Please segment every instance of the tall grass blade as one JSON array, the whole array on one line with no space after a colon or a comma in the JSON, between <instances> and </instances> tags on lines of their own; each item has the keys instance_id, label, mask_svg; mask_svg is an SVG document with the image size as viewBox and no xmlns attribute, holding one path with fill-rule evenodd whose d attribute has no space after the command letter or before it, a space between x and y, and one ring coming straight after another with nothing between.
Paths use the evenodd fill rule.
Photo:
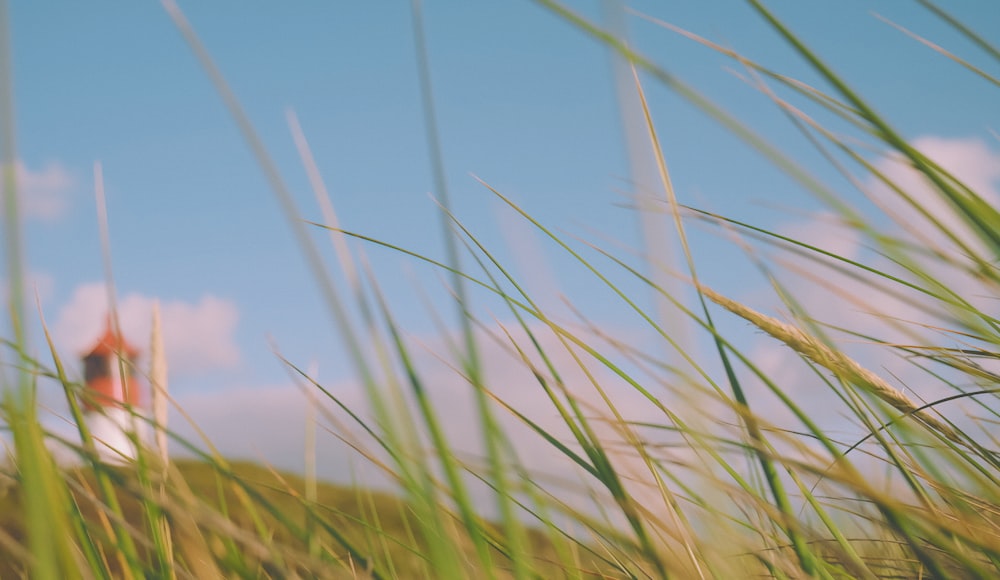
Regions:
<instances>
[{"instance_id":1,"label":"tall grass blade","mask_svg":"<svg viewBox=\"0 0 1000 580\"><path fill-rule=\"evenodd\" d=\"M356 371L364 383L369 386L374 385L374 378L339 292L331 280L326 267L317 248L305 229L293 198L273 160L240 103L211 57L199 39L193 28L174 0L161 0L164 8L195 54L235 122L265 176L276 198L312 273L335 324L342 337Z\"/></svg>"},{"instance_id":2,"label":"tall grass blade","mask_svg":"<svg viewBox=\"0 0 1000 580\"><path fill-rule=\"evenodd\" d=\"M161 463L165 472L169 464L169 452L167 435L169 407L168 380L168 367L162 333L161 323L160 304L158 300L153 303L150 345L150 367L149 374L155 445Z\"/></svg>"},{"instance_id":3,"label":"tall grass blade","mask_svg":"<svg viewBox=\"0 0 1000 580\"><path fill-rule=\"evenodd\" d=\"M465 281L461 276L452 275L451 284L456 295L456 303L463 340L463 351L460 355L464 372L473 388L481 430L481 436L490 468L490 478L497 486L496 501L508 543L519 548L524 545L525 539L513 511L506 467L501 456L500 435L485 389L476 339L470 320L470 303ZM456 271L462 270L456 233L453 231L449 214L454 212L448 187L443 154L439 134L421 0L411 0L414 41L426 135L435 187L441 206L440 222L446 253L446 262ZM515 578L526 578L528 573L520 557L514 557L513 562ZM487 554L481 550L478 540L474 540L481 557ZM493 571L488 568L486 573L492 577ZM515 554L519 556L522 549L516 549Z\"/></svg>"},{"instance_id":4,"label":"tall grass blade","mask_svg":"<svg viewBox=\"0 0 1000 580\"><path fill-rule=\"evenodd\" d=\"M916 0L922 5L970 40L995 59L1000 62L1000 50L984 38L969 27L934 3L929 0Z\"/></svg>"},{"instance_id":5,"label":"tall grass blade","mask_svg":"<svg viewBox=\"0 0 1000 580\"><path fill-rule=\"evenodd\" d=\"M676 229L671 229L659 210L671 202L662 187L655 145L650 141L647 121L634 67L627 57L616 51L612 51L613 76L624 136L625 145L636 208L649 275L655 281L657 286L666 290L668 294L681 296L684 288L669 274L677 268L679 242ZM652 300L661 325L672 329L682 349L692 349L688 319L658 292L652 292ZM629 46L625 6L623 0L604 0L604 11L610 32L616 36L623 45ZM663 355L674 364L681 364L674 349L668 349Z\"/></svg>"},{"instance_id":6,"label":"tall grass blade","mask_svg":"<svg viewBox=\"0 0 1000 580\"><path fill-rule=\"evenodd\" d=\"M0 385L3 389L1 406L13 437L18 478L24 492L28 544L34 573L40 578L73 578L78 576L72 545L73 528L69 519L70 507L67 489L44 442L44 435L38 420L35 395L36 383L28 368L28 338L25 315L25 280L23 258L22 215L19 207L13 83L9 15L6 0L0 0L0 184L2 188L7 300L6 310L10 319L15 375L11 381L5 364L0 375Z\"/></svg>"},{"instance_id":7,"label":"tall grass blade","mask_svg":"<svg viewBox=\"0 0 1000 580\"><path fill-rule=\"evenodd\" d=\"M955 62L994 85L1000 87L1000 79L989 74L981 68L975 66L966 60L959 57L955 54L908 29L879 15L879 19L913 39Z\"/></svg>"},{"instance_id":8,"label":"tall grass blade","mask_svg":"<svg viewBox=\"0 0 1000 580\"><path fill-rule=\"evenodd\" d=\"M884 142L894 148L907 159L934 185L962 219L991 249L994 256L1000 255L1000 229L995 227L1000 221L1000 212L984 201L981 197L914 148L880 115L793 32L758 0L748 0L751 5L798 53L850 103L858 110L861 117L870 123Z\"/></svg>"},{"instance_id":9,"label":"tall grass blade","mask_svg":"<svg viewBox=\"0 0 1000 580\"><path fill-rule=\"evenodd\" d=\"M412 358L398 327L395 323L383 297L376 289L376 296L398 359L404 370L406 378L417 404L419 416L428 433L435 455L444 473L448 493L452 496L459 513L463 527L474 547L480 564L486 574L492 577L494 573L491 557L481 524L465 484L460 477L457 462L450 445L443 433L441 421L437 417L423 381L413 364ZM436 538L428 541L440 541L445 538Z\"/></svg>"}]
</instances>

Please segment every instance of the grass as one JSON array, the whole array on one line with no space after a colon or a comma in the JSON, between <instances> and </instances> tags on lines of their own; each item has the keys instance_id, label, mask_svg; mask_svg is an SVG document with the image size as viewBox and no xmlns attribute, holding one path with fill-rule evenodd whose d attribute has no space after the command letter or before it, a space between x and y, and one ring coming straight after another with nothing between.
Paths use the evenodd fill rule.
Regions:
<instances>
[{"instance_id":1,"label":"grass","mask_svg":"<svg viewBox=\"0 0 1000 580\"><path fill-rule=\"evenodd\" d=\"M307 482L302 478L249 463L232 463L224 473L210 462L188 460L175 463L171 476L185 482L160 500L175 523L178 509L193 514L197 529L197 539L185 536L190 531L175 525L173 542L179 548L176 565L182 569L195 567L184 559L204 548L226 577L234 573L248 577L302 575L321 570L320 576L349 578L364 574L365 563L352 559L348 551L337 547L339 541L361 546L371 553L372 566L383 569L390 564L400 570L415 570L425 565L421 552L427 548L409 535L408 529L415 524L405 504L394 495L319 483L308 505L317 506L315 512L304 505ZM64 474L75 503L92 536L102 566L112 577L122 577L130 566L117 557L117 539L104 528L117 516L134 533L139 557L145 577L165 575L162 563L155 560L155 547L143 530L146 517L143 504L144 485L132 470L120 467L105 471L113 479L119 504L116 513L109 513L105 500L97 493L98 484L92 469L71 469ZM0 499L0 529L5 537L0 553L0 576L14 579L33 569L17 546L28 537L23 501L25 489L9 480ZM325 524L306 538L286 524L290 522L301 526L312 517L322 517ZM534 529L530 535L535 546L547 544L544 534ZM310 554L309 542L315 542L326 557ZM240 507L247 496L254 504L254 511ZM327 525L334 526L339 539L321 529ZM258 534L258 522L268 533ZM191 543L205 544L202 548L190 548ZM496 554L497 565L503 568L502 559ZM472 568L463 573L476 575ZM337 564L329 561L335 553ZM554 559L550 551L545 558Z\"/></svg>"},{"instance_id":2,"label":"grass","mask_svg":"<svg viewBox=\"0 0 1000 580\"><path fill-rule=\"evenodd\" d=\"M1000 456L995 435L1000 323L980 298L1000 290L1000 212L984 197L905 138L760 1L748 3L824 83L825 89L808 86L701 38L685 35L734 59L758 90L882 213L863 212L726 111L598 26L551 0L538 2L625 59L638 72L633 78L664 196L661 210L681 241L686 265L681 278L696 298L691 304L664 289L649 248L630 254L567 238L542 223L487 183L481 184L567 259L576 262L645 326L655 345L600 328L582 313L571 323L554 315L452 211L436 136L434 101L418 3L414 3L416 52L447 253L443 261L339 227L301 127L290 114L290 126L314 188L326 207L326 224L304 222L268 150L178 6L164 2L169 14L198 57L250 146L286 214L368 396L369 413L347 407L331 391L288 363L336 413L323 418L398 485L398 496L330 486L200 452L202 461L171 463L149 450L125 467L102 463L81 420L80 467L68 470L53 463L33 404L37 377L53 377L63 386L76 417L78 390L53 347L49 363L28 359L21 291L10 292L14 327L6 352L7 388L1 412L15 444L0 512L0 577L73 577L652 578L982 578L1000 575ZM640 77L662 83L748 143L826 205L838 223L873 251L861 258L838 254L740 219L684 206L675 194ZM415 362L417 347L399 325L364 257L366 251L393 251L448 276L461 337L439 354L468 385L482 450L470 458L466 442L451 439L428 377ZM705 284L687 230L696 225L729 237L746 250L783 305L782 319L728 297ZM836 415L858 436L848 441L803 396L803 391L771 370L724 330L738 317L781 345ZM875 313L875 324L851 329L810 312L809 297L780 270L788 262L846 302ZM13 110L7 98L2 111L8 279L15 291L23 284L13 165ZM533 408L519 407L485 370L482 351L498 344L533 383ZM665 323L626 288L648 289L675 307L713 348L701 356L675 340ZM530 470L515 443L526 432L555 456L558 473ZM1000 60L989 40L924 0L936 16L980 48L987 63ZM348 288L340 288L308 228L330 232ZM905 359L910 388L843 345L861 339L867 360ZM910 190L876 159L900 158L923 185ZM500 305L507 314L503 326L482 318L474 300ZM923 315L907 321L880 313L888 304ZM560 419L556 426L536 420L540 404ZM955 63L995 83L984 64ZM654 353L675 350L682 366ZM179 445L198 447L167 432Z\"/></svg>"}]
</instances>

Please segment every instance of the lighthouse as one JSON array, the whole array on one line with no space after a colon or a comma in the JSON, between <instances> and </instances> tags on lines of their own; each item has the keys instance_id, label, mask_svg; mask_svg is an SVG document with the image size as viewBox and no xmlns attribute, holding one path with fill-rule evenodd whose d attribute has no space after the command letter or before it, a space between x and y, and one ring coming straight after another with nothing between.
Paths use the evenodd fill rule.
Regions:
<instances>
[{"instance_id":1,"label":"lighthouse","mask_svg":"<svg viewBox=\"0 0 1000 580\"><path fill-rule=\"evenodd\" d=\"M135 374L139 350L127 342L116 329L108 315L103 333L89 351L82 357L85 385L81 400L84 416L101 458L107 461L120 463L135 459L137 453L134 436L140 441L144 440L145 423L134 414L142 412L144 397L143 384Z\"/></svg>"}]
</instances>

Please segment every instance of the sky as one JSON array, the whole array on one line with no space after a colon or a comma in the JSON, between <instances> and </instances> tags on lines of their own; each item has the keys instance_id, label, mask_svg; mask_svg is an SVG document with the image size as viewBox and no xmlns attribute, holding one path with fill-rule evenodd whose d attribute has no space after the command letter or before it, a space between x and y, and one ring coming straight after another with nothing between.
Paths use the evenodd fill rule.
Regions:
<instances>
[{"instance_id":1,"label":"sky","mask_svg":"<svg viewBox=\"0 0 1000 580\"><path fill-rule=\"evenodd\" d=\"M76 359L100 333L108 302L95 194L95 163L100 165L106 197L114 284L125 336L143 349L148 342L150 308L155 299L162 305L172 394L224 452L300 469L306 400L274 350L307 369L346 400L364 404L360 388L317 285L266 177L204 69L160 3L24 3L8 6L18 176L25 223L26 264L44 316L65 359ZM640 338L646 330L609 292L480 183L480 179L556 231L627 254L643 244L633 184L647 181L627 152L628 107L623 114L610 50L535 2L424 1L422 9L436 116L450 197L459 220L518 274L543 305L571 319L565 298L601 328ZM248 115L305 220L325 223L288 125L290 112L298 119L343 228L441 260L444 251L414 49L413 12L409 2L200 3L180 1L181 9ZM1000 153L995 87L900 32L876 15L906 27L997 75L996 64L915 2L893 0L811 3L782 0L767 3L905 135L954 165L991 195L997 188ZM843 197L864 204L859 193L826 163L735 61L653 22L655 18L712 40L792 77L827 88L746 3L733 0L607 1L568 1L567 6L599 24L624 17L631 45L807 167ZM863 251L850 233L822 227L823 205L756 151L647 73L641 79L680 201L766 227L810 235L847 253ZM400 253L352 242L354 251L363 251L399 324L414 341L437 350L458 326L444 275ZM691 245L703 279L721 292L767 306L768 289L744 254L716 230L694 228ZM982 0L946 6L988 39L1000 34L1000 3ZM439 376L437 397L451 414L465 417L463 383L425 353L420 363ZM486 319L510 324L511 316L485 298L477 305ZM335 273L335 254L323 229L308 229ZM342 456L332 451L320 471L329 478L344 478ZM626 279L622 286L649 307L654 300L643 285ZM486 349L487 366L505 373L503 349ZM42 402L58 410L59 391L43 387ZM459 439L476 427L456 418L450 427ZM759 354L780 372L785 362L773 349ZM33 342L42 354L41 328L33 308ZM738 321L730 321L732 331L760 341Z\"/></svg>"}]
</instances>

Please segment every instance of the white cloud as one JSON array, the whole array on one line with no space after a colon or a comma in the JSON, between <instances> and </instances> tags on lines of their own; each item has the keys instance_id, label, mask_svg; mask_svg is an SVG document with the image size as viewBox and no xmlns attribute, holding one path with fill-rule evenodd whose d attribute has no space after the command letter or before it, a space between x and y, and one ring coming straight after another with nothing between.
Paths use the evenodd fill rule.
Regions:
<instances>
[{"instance_id":1,"label":"white cloud","mask_svg":"<svg viewBox=\"0 0 1000 580\"><path fill-rule=\"evenodd\" d=\"M810 318L894 344L958 346L958 341L932 329L955 327L956 321L940 303L924 295L848 266L849 275L821 265L830 262L820 257L782 256L782 261L791 277L781 277L785 289ZM928 220L874 179L869 182L870 192L894 221L882 231L925 248L929 242L947 254L952 263L921 253L910 253L911 259L937 280L946 281L950 290L987 312L997 312L996 289L980 277L964 270L965 261L943 233L932 230ZM979 140L924 137L913 141L915 147L963 182L996 208L1000 200L1000 154ZM815 418L824 419L824 425L846 425L837 415L838 403L791 349L764 335L751 348L751 359L761 364L782 386L791 385L796 399ZM854 358L915 399L933 400L955 392L889 349L830 330L827 335ZM924 285L884 257L864 249L863 244L872 242L847 226L837 226L833 214L822 214L808 221L791 224L782 229L782 234ZM976 251L984 251L984 247L922 175L897 158L884 158L876 163L878 168L961 240ZM766 312L788 312L771 293L769 306L755 306ZM765 416L788 416L773 400ZM941 410L954 411L962 403L952 403Z\"/></svg>"},{"instance_id":2,"label":"white cloud","mask_svg":"<svg viewBox=\"0 0 1000 580\"><path fill-rule=\"evenodd\" d=\"M857 329L874 330L873 324L883 325L886 316L930 324L935 321L923 302L912 302L880 292L872 282L875 278L853 278L819 266L816 259L796 258L785 263L813 278L810 291L795 293L796 299L802 299L810 312L819 312L837 316L840 322L858 323L866 319ZM980 277L963 271L965 262L947 242L944 234L932 229L929 221L883 184L872 179L869 185L871 194L894 220L894 224L886 227L884 233L924 248L928 242L943 250L951 263L918 252L908 255L919 267L943 280L958 294L968 299L993 294L984 286ZM963 182L994 207L1000 207L1000 152L993 151L978 139L949 139L937 137L922 137L913 142L915 147ZM882 158L876 166L949 231L976 251L983 251L983 247L951 207L921 174L897 158ZM833 215L820 215L809 222L793 224L783 229L793 238L809 242L849 259L859 259L870 266L910 279L914 278L879 255L862 251L865 241L858 231L844 226L832 226ZM981 307L992 308L991 302L984 302ZM900 291L899 285L886 284Z\"/></svg>"},{"instance_id":3,"label":"white cloud","mask_svg":"<svg viewBox=\"0 0 1000 580\"><path fill-rule=\"evenodd\" d=\"M954 139L931 136L917 138L913 143L915 147L949 172L956 176L988 201L995 202L1000 196L998 185L1000 181L1000 153L991 149L981 139Z\"/></svg>"},{"instance_id":4,"label":"white cloud","mask_svg":"<svg viewBox=\"0 0 1000 580\"><path fill-rule=\"evenodd\" d=\"M14 166L20 203L20 210L25 217L47 221L53 221L63 216L69 206L68 194L75 185L75 180L60 163L50 162L40 169L31 169L22 160L17 160Z\"/></svg>"},{"instance_id":5,"label":"white cloud","mask_svg":"<svg viewBox=\"0 0 1000 580\"><path fill-rule=\"evenodd\" d=\"M946 282L950 290L986 311L995 310L994 290L979 275L967 271L968 261L943 232L934 229L928 219L922 216L904 200L889 192L882 183L872 183L872 195L883 199L888 214L895 218L895 227L885 232L912 243L919 248L927 248L927 243L941 250L946 259L932 257L920 252L911 252L908 257L937 280ZM994 208L1000 207L1000 152L991 149L979 139L955 139L927 136L913 141L913 146L961 181ZM878 163L879 168L953 235L979 255L989 255L984 245L943 197L922 174L895 158L885 158ZM874 293L856 280L852 288L858 296L872 296L873 308L886 315L929 324L940 322L929 311L926 298L917 303ZM869 255L869 264L912 281L915 277L897 268L886 259ZM854 242L860 250L861 239Z\"/></svg>"},{"instance_id":6,"label":"white cloud","mask_svg":"<svg viewBox=\"0 0 1000 580\"><path fill-rule=\"evenodd\" d=\"M857 230L845 225L831 212L823 212L814 216L810 221L791 224L781 228L780 233L787 237L810 245L848 259L854 259L858 257L861 241L860 234Z\"/></svg>"},{"instance_id":7,"label":"white cloud","mask_svg":"<svg viewBox=\"0 0 1000 580\"><path fill-rule=\"evenodd\" d=\"M948 172L960 180L992 206L997 208L1000 198L1000 152L993 151L980 139L956 139L927 136L913 140L913 146ZM946 200L931 185L927 178L897 156L883 159L877 163L877 168L905 192L948 230L955 234L961 241L975 248L980 248L968 228ZM919 213L882 183L874 183L871 188L873 197L884 200L884 206L890 214L895 216L896 223L913 237L927 241L935 245L943 245L946 235L934 229L930 221Z\"/></svg>"},{"instance_id":8,"label":"white cloud","mask_svg":"<svg viewBox=\"0 0 1000 580\"><path fill-rule=\"evenodd\" d=\"M171 375L181 375L216 369L234 368L240 361L240 353L234 338L239 318L238 308L230 301L210 295L205 295L193 303L176 300L161 300L161 312L164 344ZM67 351L64 356L77 355L90 347L104 329L108 298L105 285L101 283L90 283L77 286L68 302L60 310L51 330L58 346ZM130 293L118 299L118 309L122 332L126 339L141 349L146 350L151 330L151 310L154 298L136 293Z\"/></svg>"}]
</instances>

